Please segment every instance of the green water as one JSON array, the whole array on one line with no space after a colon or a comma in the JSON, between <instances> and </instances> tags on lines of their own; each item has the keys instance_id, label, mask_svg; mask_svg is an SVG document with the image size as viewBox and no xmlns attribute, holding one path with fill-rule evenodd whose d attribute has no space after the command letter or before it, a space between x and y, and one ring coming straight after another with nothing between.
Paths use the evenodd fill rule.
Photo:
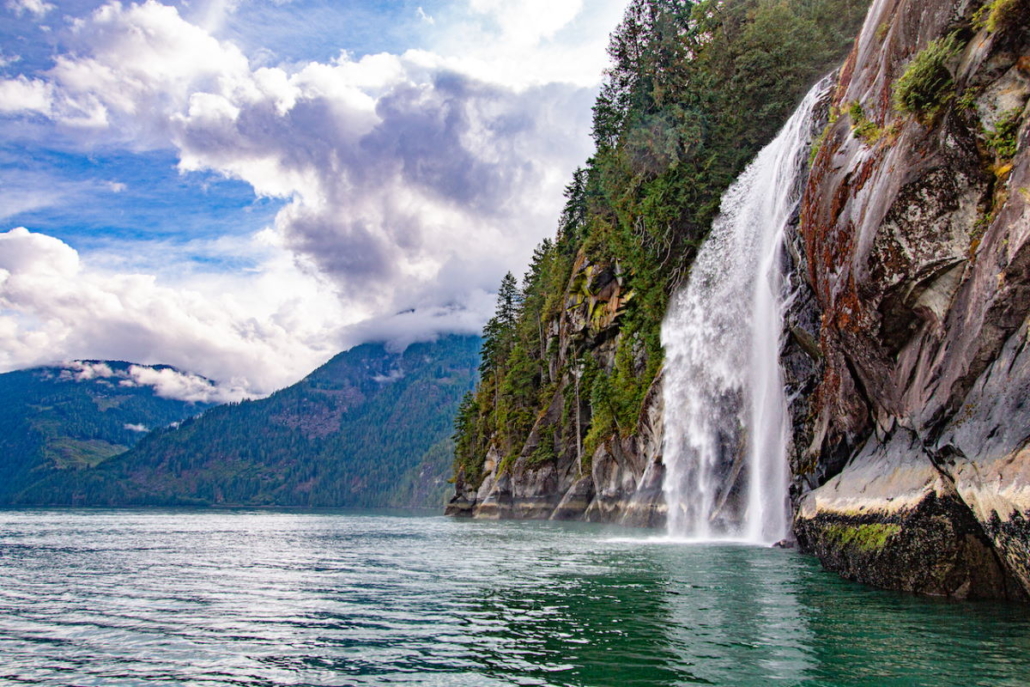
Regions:
<instances>
[{"instance_id":1,"label":"green water","mask_svg":"<svg viewBox=\"0 0 1030 687\"><path fill-rule=\"evenodd\" d=\"M653 533L545 523L489 523L348 513L45 510L0 512L0 684L79 685L688 685L1030 685L1030 615L1024 606L936 601L877 591L839 580L808 557L785 551L724 545L686 545L660 541Z\"/></svg>"}]
</instances>

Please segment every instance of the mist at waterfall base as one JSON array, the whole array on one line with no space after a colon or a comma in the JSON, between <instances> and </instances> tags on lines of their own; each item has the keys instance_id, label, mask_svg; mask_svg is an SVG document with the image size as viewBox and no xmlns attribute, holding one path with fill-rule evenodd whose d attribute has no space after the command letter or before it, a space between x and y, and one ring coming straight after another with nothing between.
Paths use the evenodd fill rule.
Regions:
<instances>
[{"instance_id":1,"label":"mist at waterfall base","mask_svg":"<svg viewBox=\"0 0 1030 687\"><path fill-rule=\"evenodd\" d=\"M779 355L784 304L790 297L785 292L782 261L783 232L798 206L816 104L826 93L830 83L827 78L812 89L774 140L762 151L722 197L720 214L696 259L686 286L673 296L661 333L666 354L664 383L664 489L668 510L668 532L671 537L702 541L727 540L769 545L788 536L789 526L787 494L789 477L786 452L790 435Z\"/></svg>"}]
</instances>

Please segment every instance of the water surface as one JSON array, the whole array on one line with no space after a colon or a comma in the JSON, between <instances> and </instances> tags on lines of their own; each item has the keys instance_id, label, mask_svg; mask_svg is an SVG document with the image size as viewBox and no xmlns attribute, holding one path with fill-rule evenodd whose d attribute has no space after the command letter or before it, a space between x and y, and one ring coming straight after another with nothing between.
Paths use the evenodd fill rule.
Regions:
<instances>
[{"instance_id":1,"label":"water surface","mask_svg":"<svg viewBox=\"0 0 1030 687\"><path fill-rule=\"evenodd\" d=\"M1030 620L1026 606L935 601L878 591L839 580L808 557L791 552L735 545L669 544L642 532L548 523L491 523L347 513L162 511L0 510L0 684L75 685L649 685L1026 685L1030 670Z\"/></svg>"}]
</instances>

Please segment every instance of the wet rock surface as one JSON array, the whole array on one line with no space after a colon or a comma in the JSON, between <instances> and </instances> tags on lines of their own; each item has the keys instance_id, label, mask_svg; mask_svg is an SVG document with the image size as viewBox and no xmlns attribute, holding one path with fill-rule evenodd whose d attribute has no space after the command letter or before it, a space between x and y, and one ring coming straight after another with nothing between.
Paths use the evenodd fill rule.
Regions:
<instances>
[{"instance_id":1,"label":"wet rock surface","mask_svg":"<svg viewBox=\"0 0 1030 687\"><path fill-rule=\"evenodd\" d=\"M1018 19L988 29L981 3L964 1L877 0L827 102L800 211L788 236L784 260L792 294L781 356L793 430L789 452L795 543L844 577L883 587L936 596L1025 600L1030 593L1030 312L1030 154L1030 5L1010 2ZM604 442L585 460L573 436L554 437L555 414L574 406L572 378L563 378L557 399L538 421L525 447L511 465L489 455L481 484L465 485L459 477L449 514L482 518L549 518L660 527L666 520L661 449L663 412L659 374L631 437ZM568 363L569 350L588 348L600 366L611 369L624 294L618 265L592 265L583 260L575 266L562 322L547 324L561 340L552 375ZM954 50L944 63L949 83L932 108L903 113L894 99L898 81L933 41L953 40ZM545 441L555 441L555 455L544 462L533 461Z\"/></svg>"},{"instance_id":2,"label":"wet rock surface","mask_svg":"<svg viewBox=\"0 0 1030 687\"><path fill-rule=\"evenodd\" d=\"M634 431L622 439L613 437L601 443L590 456L582 456L582 437L560 436L558 430L563 412L574 418L579 401L579 423L584 429L589 423L588 399L576 394L576 380L570 375L564 377L546 411L537 419L517 458L506 465L494 448L486 458L482 482L474 489L459 476L445 514L483 519L534 519L579 520L658 528L665 524L665 503L661 485L664 471L661 461L662 427L661 373L650 386ZM613 369L618 339L621 335L619 318L630 295L625 291L620 266L595 264L579 256L565 294L565 309L561 320L550 325L559 339L558 354L553 358L554 374L567 366L567 362L588 352L602 370ZM642 372L646 364L641 359L635 366Z\"/></svg>"},{"instance_id":3,"label":"wet rock surface","mask_svg":"<svg viewBox=\"0 0 1030 687\"><path fill-rule=\"evenodd\" d=\"M1030 439L1030 369L1025 358L1030 295L1030 158L1027 154L1030 37L1026 22L991 31L976 18L977 3L932 3L921 0L884 0L874 3L859 42L842 71L822 149L816 157L802 206L800 249L819 314L817 384L794 419L795 531L800 544L842 575L885 587L945 596L1023 598L1029 591L1030 452L1023 450ZM900 113L891 97L904 70L933 40L954 36L956 51L946 64L953 83L932 112ZM794 319L811 321L812 303L796 301ZM1006 146L998 145L1003 120L1008 128ZM858 112L872 127L859 130Z\"/></svg>"}]
</instances>

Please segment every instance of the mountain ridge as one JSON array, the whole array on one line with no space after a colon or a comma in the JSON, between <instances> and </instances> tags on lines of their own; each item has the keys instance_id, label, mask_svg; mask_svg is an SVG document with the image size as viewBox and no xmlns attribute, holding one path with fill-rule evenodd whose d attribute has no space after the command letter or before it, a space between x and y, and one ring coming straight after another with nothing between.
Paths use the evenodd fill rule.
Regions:
<instances>
[{"instance_id":1,"label":"mountain ridge","mask_svg":"<svg viewBox=\"0 0 1030 687\"><path fill-rule=\"evenodd\" d=\"M451 418L462 395L472 386L479 360L479 337L454 335L429 343L413 343L402 352L391 352L385 343L366 343L339 354L297 383L263 398L216 406L176 427L151 432L127 452L98 467L49 477L21 495L18 502L25 505L216 505L229 506L372 507L419 505L404 501L416 497L427 505L442 505L443 479L450 466ZM420 470L425 473L420 479L408 474Z\"/></svg>"},{"instance_id":2,"label":"mountain ridge","mask_svg":"<svg viewBox=\"0 0 1030 687\"><path fill-rule=\"evenodd\" d=\"M0 395L6 403L0 418L0 504L14 499L17 493L54 472L97 466L134 446L150 429L182 421L210 407L208 403L162 397L157 386L140 382L151 372L165 372L210 384L208 380L167 365L146 366L126 361L78 360L0 374ZM146 373L134 377L132 371Z\"/></svg>"}]
</instances>

